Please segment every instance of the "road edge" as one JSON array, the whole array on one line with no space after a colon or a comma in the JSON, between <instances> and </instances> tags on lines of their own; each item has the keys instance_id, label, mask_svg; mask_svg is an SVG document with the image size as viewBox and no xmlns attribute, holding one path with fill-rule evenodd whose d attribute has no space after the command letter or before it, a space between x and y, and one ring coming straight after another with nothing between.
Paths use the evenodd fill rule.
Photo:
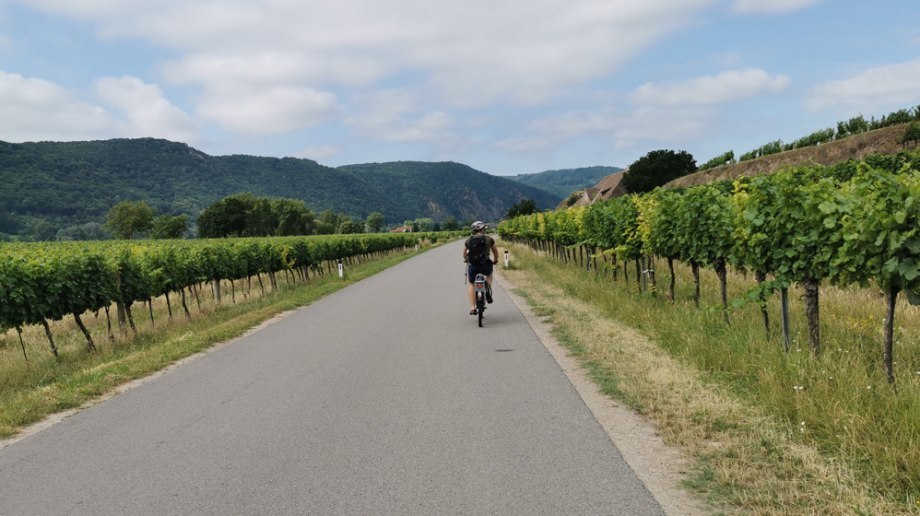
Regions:
<instances>
[{"instance_id":1,"label":"road edge","mask_svg":"<svg viewBox=\"0 0 920 516\"><path fill-rule=\"evenodd\" d=\"M161 377L182 366L209 354L216 352L233 344L265 328L282 320L305 306L279 313L250 328L243 333L230 339L219 342L197 352L182 358L146 376L118 385L109 391L91 399L79 406L52 414L37 422L22 428L20 432L13 436L5 439L0 439L0 450L12 445L55 425L76 414Z\"/></svg>"},{"instance_id":2,"label":"road edge","mask_svg":"<svg viewBox=\"0 0 920 516\"><path fill-rule=\"evenodd\" d=\"M515 286L500 273L495 275L495 279L504 290L525 319L545 348L554 359L596 420L623 457L627 464L647 488L666 514L671 515L689 516L710 514L704 502L682 488L680 484L687 476L691 461L679 448L667 445L660 437L654 424L610 397L603 395L578 362L552 334L552 325L535 314L527 301L515 292Z\"/></svg>"}]
</instances>

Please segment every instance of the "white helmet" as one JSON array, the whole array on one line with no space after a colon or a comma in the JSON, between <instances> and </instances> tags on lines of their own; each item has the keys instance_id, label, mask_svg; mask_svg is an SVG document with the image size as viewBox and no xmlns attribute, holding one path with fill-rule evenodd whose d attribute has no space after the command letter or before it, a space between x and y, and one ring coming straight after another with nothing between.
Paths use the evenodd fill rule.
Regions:
<instances>
[{"instance_id":1,"label":"white helmet","mask_svg":"<svg viewBox=\"0 0 920 516\"><path fill-rule=\"evenodd\" d=\"M484 222L480 221L476 221L472 223L471 227L472 231L481 231L486 229L486 225Z\"/></svg>"}]
</instances>

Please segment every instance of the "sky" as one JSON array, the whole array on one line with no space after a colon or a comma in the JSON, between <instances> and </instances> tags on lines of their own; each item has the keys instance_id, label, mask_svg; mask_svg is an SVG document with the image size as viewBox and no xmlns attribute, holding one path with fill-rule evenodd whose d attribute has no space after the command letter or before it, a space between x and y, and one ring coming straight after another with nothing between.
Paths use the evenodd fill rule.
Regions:
<instances>
[{"instance_id":1,"label":"sky","mask_svg":"<svg viewBox=\"0 0 920 516\"><path fill-rule=\"evenodd\" d=\"M506 175L597 165L625 167L655 149L686 150L701 163L732 149L737 156L776 139L791 141L862 113L866 118L920 105L920 3L916 0L341 0L0 0L0 140L13 142L155 137L186 143L210 155L238 154L307 158L328 166L406 160L461 162L489 174Z\"/></svg>"}]
</instances>

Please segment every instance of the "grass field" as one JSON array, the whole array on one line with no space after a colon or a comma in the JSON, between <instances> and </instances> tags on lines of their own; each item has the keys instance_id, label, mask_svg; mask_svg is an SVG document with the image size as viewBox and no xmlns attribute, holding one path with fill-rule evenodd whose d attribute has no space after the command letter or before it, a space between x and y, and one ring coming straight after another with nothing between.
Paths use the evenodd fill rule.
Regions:
<instances>
[{"instance_id":1,"label":"grass field","mask_svg":"<svg viewBox=\"0 0 920 516\"><path fill-rule=\"evenodd\" d=\"M199 289L200 307L191 292L186 295L192 318L187 318L176 295L172 296L172 321L168 320L168 310L165 297L153 300L153 323L146 304L134 304L133 317L137 330L136 336L130 329L119 330L115 317L115 307L111 308L113 332L110 340L105 313L84 314L82 318L90 330L97 347L95 354L87 352L84 338L71 317L49 323L60 355L60 360L53 359L43 326L24 328L22 345L16 330L10 330L0 335L0 439L13 436L24 427L39 421L51 414L82 405L129 381L149 375L183 358L238 336L278 314L300 307L415 255L414 250L394 253L381 258L347 266L345 279L340 279L335 271L311 278L308 283L293 282L278 275L278 291L272 291L267 278L262 279L266 289L264 296L257 280L235 282L231 293L229 282L224 282L222 302L218 305L208 287Z\"/></svg>"},{"instance_id":2,"label":"grass field","mask_svg":"<svg viewBox=\"0 0 920 516\"><path fill-rule=\"evenodd\" d=\"M747 305L731 311L731 326L723 321L716 275L709 270L702 273L703 301L699 310L694 305L690 268L678 267L676 304L670 304L664 292L639 292L632 268L629 282L586 271L570 263L566 265L518 245L509 245L513 267L502 272L556 328L557 336L582 362L605 393L623 401L656 422L665 440L684 449L697 461L689 487L705 495L715 507L746 514L920 514L920 306L898 305L895 356L896 388L886 382L881 360L884 299L876 290L821 288L822 352L816 359L809 351L800 292L790 292L794 346L786 354L778 331L767 337L758 306ZM731 298L740 298L754 281L734 273L729 279ZM668 275L665 262L658 263L659 288L667 289ZM779 327L779 307L775 298L768 308L775 327Z\"/></svg>"}]
</instances>

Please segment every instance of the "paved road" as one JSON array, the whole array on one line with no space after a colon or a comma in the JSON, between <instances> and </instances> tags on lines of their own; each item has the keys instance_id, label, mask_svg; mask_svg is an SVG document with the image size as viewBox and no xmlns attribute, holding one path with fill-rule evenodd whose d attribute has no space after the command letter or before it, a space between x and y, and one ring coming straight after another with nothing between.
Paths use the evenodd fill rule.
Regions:
<instances>
[{"instance_id":1,"label":"paved road","mask_svg":"<svg viewBox=\"0 0 920 516\"><path fill-rule=\"evenodd\" d=\"M462 276L461 245L454 243L431 251L334 294L266 328L0 450L0 514L324 514L661 514L661 509L625 463L517 309L499 287L481 330L468 313Z\"/></svg>"}]
</instances>

